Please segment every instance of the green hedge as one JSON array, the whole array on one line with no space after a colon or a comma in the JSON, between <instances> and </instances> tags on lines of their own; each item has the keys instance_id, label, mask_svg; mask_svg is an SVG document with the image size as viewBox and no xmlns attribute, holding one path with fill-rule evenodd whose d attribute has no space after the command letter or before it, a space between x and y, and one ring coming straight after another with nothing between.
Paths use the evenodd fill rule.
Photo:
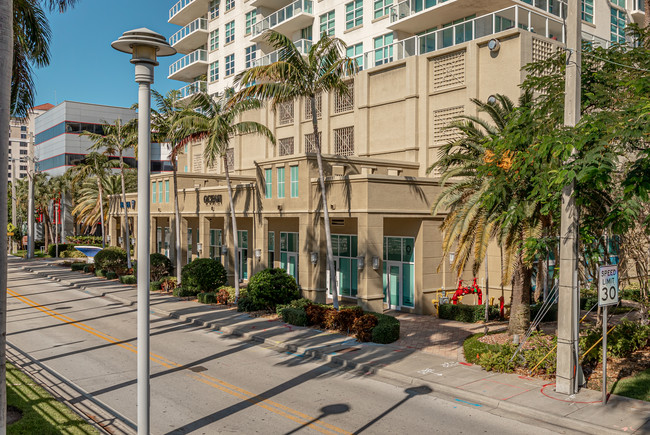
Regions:
<instances>
[{"instance_id":1,"label":"green hedge","mask_svg":"<svg viewBox=\"0 0 650 435\"><path fill-rule=\"evenodd\" d=\"M190 291L194 291L194 296L202 291L207 292L213 291L226 284L227 280L226 270L219 261L207 258L199 258L182 267L181 282L183 287Z\"/></svg>"},{"instance_id":2,"label":"green hedge","mask_svg":"<svg viewBox=\"0 0 650 435\"><path fill-rule=\"evenodd\" d=\"M193 289L189 289L184 286L180 286L173 289L173 296L180 297L192 297L197 295L197 292Z\"/></svg>"},{"instance_id":3,"label":"green hedge","mask_svg":"<svg viewBox=\"0 0 650 435\"><path fill-rule=\"evenodd\" d=\"M544 317L543 316L542 322L548 322L557 321L558 311L558 304L553 304L548 310ZM534 320L541 309L543 305L541 304L534 304L530 306L530 315L531 321Z\"/></svg>"},{"instance_id":4,"label":"green hedge","mask_svg":"<svg viewBox=\"0 0 650 435\"><path fill-rule=\"evenodd\" d=\"M499 352L502 346L497 344L489 344L481 342L478 339L486 335L483 333L479 333L471 336L466 339L463 344L464 356L466 361L473 364L477 364L481 355L489 351L494 352Z\"/></svg>"},{"instance_id":5,"label":"green hedge","mask_svg":"<svg viewBox=\"0 0 650 435\"><path fill-rule=\"evenodd\" d=\"M161 290L161 281L152 281L154 282L150 282L150 291L156 291Z\"/></svg>"},{"instance_id":6,"label":"green hedge","mask_svg":"<svg viewBox=\"0 0 650 435\"><path fill-rule=\"evenodd\" d=\"M394 317L377 313L369 313L377 317L379 323L372 330L372 342L377 343L386 344L391 343L399 339L400 333L400 324L398 319Z\"/></svg>"},{"instance_id":7,"label":"green hedge","mask_svg":"<svg viewBox=\"0 0 650 435\"><path fill-rule=\"evenodd\" d=\"M247 298L252 299L252 304L263 309L274 311L277 304L286 304L292 301L300 298L300 292L294 278L283 269L279 268L267 268L257 273L250 278L248 286L248 293Z\"/></svg>"},{"instance_id":8,"label":"green hedge","mask_svg":"<svg viewBox=\"0 0 650 435\"><path fill-rule=\"evenodd\" d=\"M281 317L284 322L292 325L301 326L307 326L307 317L304 309L298 308L285 307L281 309L279 313Z\"/></svg>"},{"instance_id":9,"label":"green hedge","mask_svg":"<svg viewBox=\"0 0 650 435\"><path fill-rule=\"evenodd\" d=\"M120 282L127 285L132 285L137 284L137 280L136 276L132 275L124 275L119 277Z\"/></svg>"},{"instance_id":10,"label":"green hedge","mask_svg":"<svg viewBox=\"0 0 650 435\"><path fill-rule=\"evenodd\" d=\"M163 277L168 276L172 273L173 269L172 263L170 259L164 255L159 253L152 253L150 256L150 269L151 281L160 281ZM133 259L132 263L134 275L138 276L137 275L137 261Z\"/></svg>"},{"instance_id":11,"label":"green hedge","mask_svg":"<svg viewBox=\"0 0 650 435\"><path fill-rule=\"evenodd\" d=\"M589 310L593 307L598 303L598 299L597 296L582 296L584 297L580 297L580 309L583 310Z\"/></svg>"},{"instance_id":12,"label":"green hedge","mask_svg":"<svg viewBox=\"0 0 650 435\"><path fill-rule=\"evenodd\" d=\"M101 269L96 269L95 271L95 275L98 277L105 277L106 275L106 271Z\"/></svg>"},{"instance_id":13,"label":"green hedge","mask_svg":"<svg viewBox=\"0 0 650 435\"><path fill-rule=\"evenodd\" d=\"M56 244L50 244L48 247L48 255L53 258L55 257L56 253ZM68 250L70 246L67 244L59 244L58 250L59 256L64 252Z\"/></svg>"},{"instance_id":14,"label":"green hedge","mask_svg":"<svg viewBox=\"0 0 650 435\"><path fill-rule=\"evenodd\" d=\"M85 264L83 268L83 272L86 273L94 273L95 267L93 264Z\"/></svg>"},{"instance_id":15,"label":"green hedge","mask_svg":"<svg viewBox=\"0 0 650 435\"><path fill-rule=\"evenodd\" d=\"M202 292L197 295L198 301L199 303L206 304L216 304L217 302L216 294L213 292Z\"/></svg>"},{"instance_id":16,"label":"green hedge","mask_svg":"<svg viewBox=\"0 0 650 435\"><path fill-rule=\"evenodd\" d=\"M71 270L74 271L83 271L85 266L86 266L86 263L82 262L73 262L71 265Z\"/></svg>"},{"instance_id":17,"label":"green hedge","mask_svg":"<svg viewBox=\"0 0 650 435\"><path fill-rule=\"evenodd\" d=\"M469 323L474 323L482 321L485 319L485 305L466 305L460 304L456 305L450 304L440 304L438 314L440 319L452 320ZM491 320L499 318L500 314L499 307L495 305L489 305L488 318Z\"/></svg>"},{"instance_id":18,"label":"green hedge","mask_svg":"<svg viewBox=\"0 0 650 435\"><path fill-rule=\"evenodd\" d=\"M118 274L112 271L108 271L107 273L106 271L106 278L109 280L114 280L118 278Z\"/></svg>"},{"instance_id":19,"label":"green hedge","mask_svg":"<svg viewBox=\"0 0 650 435\"><path fill-rule=\"evenodd\" d=\"M98 268L108 271L116 272L121 269L126 269L127 263L127 259L126 252L122 249L118 247L107 247L96 254L94 261Z\"/></svg>"}]
</instances>

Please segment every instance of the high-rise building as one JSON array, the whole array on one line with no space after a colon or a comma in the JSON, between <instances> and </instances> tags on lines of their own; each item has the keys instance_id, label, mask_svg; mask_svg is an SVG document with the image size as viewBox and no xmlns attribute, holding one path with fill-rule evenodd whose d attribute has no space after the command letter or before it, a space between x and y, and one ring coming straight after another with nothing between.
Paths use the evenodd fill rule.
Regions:
<instances>
[{"instance_id":1,"label":"high-rise building","mask_svg":"<svg viewBox=\"0 0 650 435\"><path fill-rule=\"evenodd\" d=\"M35 118L54 107L52 104L43 104L33 108L30 112L29 116L25 118L12 118L10 124L10 133L8 155L9 155L8 180L25 178L27 176L30 164L29 157L33 155L33 138L35 134Z\"/></svg>"}]
</instances>

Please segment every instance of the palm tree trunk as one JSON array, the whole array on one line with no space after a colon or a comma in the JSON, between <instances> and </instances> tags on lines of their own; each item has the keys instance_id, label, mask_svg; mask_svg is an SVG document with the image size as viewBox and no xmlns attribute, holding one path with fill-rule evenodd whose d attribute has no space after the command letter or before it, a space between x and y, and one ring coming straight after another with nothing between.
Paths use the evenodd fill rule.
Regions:
<instances>
[{"instance_id":1,"label":"palm tree trunk","mask_svg":"<svg viewBox=\"0 0 650 435\"><path fill-rule=\"evenodd\" d=\"M103 189L102 187L100 178L98 176L98 182L97 180L98 186L99 197L100 213L100 222L102 237L102 249L105 249L105 238L104 223L103 200Z\"/></svg>"},{"instance_id":2,"label":"palm tree trunk","mask_svg":"<svg viewBox=\"0 0 650 435\"><path fill-rule=\"evenodd\" d=\"M314 138L316 149L317 159L319 174L319 181L321 192L322 204L322 208L324 215L324 223L327 251L327 259L328 269L330 273L329 281L329 285L332 292L333 304L335 309L339 310L338 291L336 287L336 273L334 265L333 251L331 239L331 232L327 198L325 187L323 165L322 160L320 138L319 140L316 106L315 96L311 95L310 100L312 115L312 119Z\"/></svg>"},{"instance_id":3,"label":"palm tree trunk","mask_svg":"<svg viewBox=\"0 0 650 435\"><path fill-rule=\"evenodd\" d=\"M126 247L125 249L127 257L127 269L131 269L132 265L131 263L130 248L130 233L127 208L125 188L125 180L124 167L123 154L121 149L119 153L120 164L121 178L122 196L122 200L124 207L124 219L123 226L124 230Z\"/></svg>"},{"instance_id":4,"label":"palm tree trunk","mask_svg":"<svg viewBox=\"0 0 650 435\"><path fill-rule=\"evenodd\" d=\"M525 334L530 324L530 294L531 288L532 268L526 266L523 259L523 252L520 252L516 261L513 279L511 310L509 324L509 330L510 334L517 334L521 335Z\"/></svg>"},{"instance_id":5,"label":"palm tree trunk","mask_svg":"<svg viewBox=\"0 0 650 435\"><path fill-rule=\"evenodd\" d=\"M543 288L546 281L546 273L547 275L546 266L546 258L539 257L537 267L536 286L534 296L535 302L539 302L541 299Z\"/></svg>"},{"instance_id":6,"label":"palm tree trunk","mask_svg":"<svg viewBox=\"0 0 650 435\"><path fill-rule=\"evenodd\" d=\"M180 218L179 205L177 191L177 163L178 165L177 157L174 157L172 164L173 174L173 185L174 205L175 227L175 235L176 265L176 270L177 282L180 286L181 280L181 258L182 254L181 249Z\"/></svg>"},{"instance_id":7,"label":"palm tree trunk","mask_svg":"<svg viewBox=\"0 0 650 435\"><path fill-rule=\"evenodd\" d=\"M644 22L644 27L648 28L647 27L650 25L650 0L644 0L644 7L645 11Z\"/></svg>"},{"instance_id":8,"label":"palm tree trunk","mask_svg":"<svg viewBox=\"0 0 650 435\"><path fill-rule=\"evenodd\" d=\"M0 58L5 60L0 63L1 67L0 74L1 79L0 90L0 180L4 181L0 183L0 212L0 229L6 228L8 219L6 211L8 196L6 180L8 176L8 139L10 135L9 127L10 117L10 99L12 68L12 62L8 61L13 58L13 1L0 1ZM0 237L0 289L4 289L0 293L0 393L0 433L6 433L6 410L7 406L6 383L6 339L7 305L7 278L8 267L7 260L7 241L5 237Z\"/></svg>"},{"instance_id":9,"label":"palm tree trunk","mask_svg":"<svg viewBox=\"0 0 650 435\"><path fill-rule=\"evenodd\" d=\"M239 270L238 253L239 255L238 237L235 208L234 210L234 202L231 183L229 173L227 153L223 155L223 159L226 177L231 213L232 230L234 246L234 273L235 295L235 303L238 303L240 289L239 282Z\"/></svg>"}]
</instances>

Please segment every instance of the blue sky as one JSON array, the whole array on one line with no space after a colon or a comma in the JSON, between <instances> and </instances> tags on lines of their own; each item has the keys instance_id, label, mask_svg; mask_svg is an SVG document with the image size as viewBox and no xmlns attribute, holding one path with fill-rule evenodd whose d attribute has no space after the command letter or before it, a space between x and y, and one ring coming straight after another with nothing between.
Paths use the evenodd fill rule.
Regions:
<instances>
[{"instance_id":1,"label":"blue sky","mask_svg":"<svg viewBox=\"0 0 650 435\"><path fill-rule=\"evenodd\" d=\"M159 0L113 0L109 2L94 0L80 0L76 7L63 14L56 12L48 15L52 32L50 66L43 68L35 68L36 105L47 103L56 104L66 100L127 107L137 102L137 85L134 81L134 66L129 62L130 56L113 49L110 44L121 36L124 31L146 26L168 38L181 27L167 23L168 11L175 1ZM166 79L168 66L181 56L176 55L159 59L160 65L156 68L153 88L163 93L173 88L181 88L183 83Z\"/></svg>"}]
</instances>

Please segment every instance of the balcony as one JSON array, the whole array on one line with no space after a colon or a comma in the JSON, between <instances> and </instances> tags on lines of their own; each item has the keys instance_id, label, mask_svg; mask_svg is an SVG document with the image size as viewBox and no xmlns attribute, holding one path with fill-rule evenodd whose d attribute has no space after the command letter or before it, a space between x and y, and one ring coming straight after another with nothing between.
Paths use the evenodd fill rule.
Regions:
<instances>
[{"instance_id":1,"label":"balcony","mask_svg":"<svg viewBox=\"0 0 650 435\"><path fill-rule=\"evenodd\" d=\"M168 23L184 26L199 17L204 17L207 13L209 0L179 0L169 11L169 16Z\"/></svg>"},{"instance_id":2,"label":"balcony","mask_svg":"<svg viewBox=\"0 0 650 435\"><path fill-rule=\"evenodd\" d=\"M192 97L197 94L203 92L207 92L207 81L196 81L189 84L179 89L180 94L179 99L182 100Z\"/></svg>"},{"instance_id":3,"label":"balcony","mask_svg":"<svg viewBox=\"0 0 650 435\"><path fill-rule=\"evenodd\" d=\"M313 9L313 0L298 0L268 16L261 21L255 24L252 31L253 37L250 39L254 42L260 42L264 40L264 33L268 30L274 30L280 33L287 35L306 27L312 24L314 20Z\"/></svg>"},{"instance_id":4,"label":"balcony","mask_svg":"<svg viewBox=\"0 0 650 435\"><path fill-rule=\"evenodd\" d=\"M255 60L252 64L253 67L269 65L279 60L280 49L264 56L260 58ZM301 54L307 54L312 45L312 41L304 39L302 39L293 43Z\"/></svg>"},{"instance_id":5,"label":"balcony","mask_svg":"<svg viewBox=\"0 0 650 435\"><path fill-rule=\"evenodd\" d=\"M632 20L638 24L643 25L645 17L645 5L644 0L634 0L632 9L631 14Z\"/></svg>"},{"instance_id":6,"label":"balcony","mask_svg":"<svg viewBox=\"0 0 650 435\"><path fill-rule=\"evenodd\" d=\"M183 81L189 82L194 80L194 78L207 73L208 60L207 51L203 49L193 51L192 53L186 55L177 61L170 65L168 79Z\"/></svg>"},{"instance_id":7,"label":"balcony","mask_svg":"<svg viewBox=\"0 0 650 435\"><path fill-rule=\"evenodd\" d=\"M289 4L292 0L254 0L250 2L251 6L258 7L269 8L267 9L277 10L284 7Z\"/></svg>"},{"instance_id":8,"label":"balcony","mask_svg":"<svg viewBox=\"0 0 650 435\"><path fill-rule=\"evenodd\" d=\"M205 44L207 40L208 31L207 28L207 20L204 18L198 18L177 32L169 38L169 43L180 53L187 54Z\"/></svg>"},{"instance_id":9,"label":"balcony","mask_svg":"<svg viewBox=\"0 0 650 435\"><path fill-rule=\"evenodd\" d=\"M510 29L518 28L527 31L538 34L544 37L564 42L564 26L562 21L536 11L519 6L513 6L454 25L399 41L370 51L363 54L363 70L371 68L413 56L421 55L457 45L476 39L492 35Z\"/></svg>"},{"instance_id":10,"label":"balcony","mask_svg":"<svg viewBox=\"0 0 650 435\"><path fill-rule=\"evenodd\" d=\"M391 7L390 18L391 23L388 28L395 31L401 31L413 34L444 25L467 16L468 11L473 11L478 16L488 14L499 8L505 8L525 3L548 14L561 17L566 15L566 6L559 0L405 0Z\"/></svg>"}]
</instances>

